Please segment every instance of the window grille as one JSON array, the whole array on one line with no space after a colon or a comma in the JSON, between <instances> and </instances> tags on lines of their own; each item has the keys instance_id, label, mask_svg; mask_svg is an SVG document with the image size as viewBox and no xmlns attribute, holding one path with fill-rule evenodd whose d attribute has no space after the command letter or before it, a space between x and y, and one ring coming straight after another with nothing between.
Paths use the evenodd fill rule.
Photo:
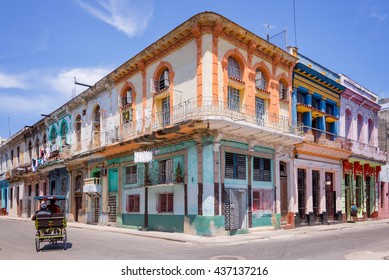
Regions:
<instances>
[{"instance_id":1,"label":"window grille","mask_svg":"<svg viewBox=\"0 0 389 280\"><path fill-rule=\"evenodd\" d=\"M139 213L140 211L140 195L128 195L127 198L127 206L126 208L127 212L132 212Z\"/></svg>"},{"instance_id":2,"label":"window grille","mask_svg":"<svg viewBox=\"0 0 389 280\"><path fill-rule=\"evenodd\" d=\"M233 88L235 87L228 86L228 109L239 112L240 96L240 94L239 89Z\"/></svg>"},{"instance_id":3,"label":"window grille","mask_svg":"<svg viewBox=\"0 0 389 280\"><path fill-rule=\"evenodd\" d=\"M174 211L174 194L172 193L164 193L158 195L158 207L157 211L160 213L173 213Z\"/></svg>"},{"instance_id":4,"label":"window grille","mask_svg":"<svg viewBox=\"0 0 389 280\"><path fill-rule=\"evenodd\" d=\"M254 190L253 193L253 211L267 211L271 212L272 210L272 190L270 189L261 189L259 190Z\"/></svg>"},{"instance_id":5,"label":"window grille","mask_svg":"<svg viewBox=\"0 0 389 280\"><path fill-rule=\"evenodd\" d=\"M166 126L170 124L170 98L168 97L162 99L162 125L165 126Z\"/></svg>"}]
</instances>

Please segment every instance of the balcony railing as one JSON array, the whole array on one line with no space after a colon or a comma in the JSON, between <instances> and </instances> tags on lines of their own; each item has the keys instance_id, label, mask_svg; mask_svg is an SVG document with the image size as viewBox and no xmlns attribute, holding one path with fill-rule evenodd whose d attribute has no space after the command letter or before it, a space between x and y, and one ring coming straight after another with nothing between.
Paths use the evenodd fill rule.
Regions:
<instances>
[{"instance_id":1,"label":"balcony railing","mask_svg":"<svg viewBox=\"0 0 389 280\"><path fill-rule=\"evenodd\" d=\"M307 142L314 143L329 147L343 149L349 151L351 151L352 147L352 141L349 139L338 135L333 133L306 126L304 126L303 129L306 134L304 136L304 142ZM308 133L311 132L313 133Z\"/></svg>"},{"instance_id":2,"label":"balcony railing","mask_svg":"<svg viewBox=\"0 0 389 280\"><path fill-rule=\"evenodd\" d=\"M211 100L203 99L202 104L198 105L197 99L192 99L179 104L171 110L156 113L148 116L135 122L129 122L122 125L119 137L121 141L129 140L150 132L158 130L168 126L191 120L199 120L221 118L225 120L236 121L242 121L262 127L273 129L281 133L289 133L302 136L302 129L300 125L293 126L289 118L275 114L268 113L260 114L256 111L254 105L253 107L230 103L223 100ZM107 135L108 138L114 132L110 131Z\"/></svg>"},{"instance_id":3,"label":"balcony railing","mask_svg":"<svg viewBox=\"0 0 389 280\"><path fill-rule=\"evenodd\" d=\"M352 144L352 150L353 154L355 154L363 156L370 158L374 158L375 160L382 161L386 161L387 157L387 152L383 150L381 150L377 147L365 143L357 142L359 141L350 140Z\"/></svg>"},{"instance_id":4,"label":"balcony railing","mask_svg":"<svg viewBox=\"0 0 389 280\"><path fill-rule=\"evenodd\" d=\"M380 161L386 161L387 152L381 150L377 147L364 143L353 140L325 131L313 128L306 126L303 127L305 133L304 137L304 141L318 144L330 147L338 148L350 151L354 154L360 155L369 158L373 158ZM308 133L310 131L313 133Z\"/></svg>"},{"instance_id":5,"label":"balcony railing","mask_svg":"<svg viewBox=\"0 0 389 280\"><path fill-rule=\"evenodd\" d=\"M86 193L101 193L102 191L102 189L101 178L97 177L92 177L88 178L85 178L84 181L83 192Z\"/></svg>"}]
</instances>

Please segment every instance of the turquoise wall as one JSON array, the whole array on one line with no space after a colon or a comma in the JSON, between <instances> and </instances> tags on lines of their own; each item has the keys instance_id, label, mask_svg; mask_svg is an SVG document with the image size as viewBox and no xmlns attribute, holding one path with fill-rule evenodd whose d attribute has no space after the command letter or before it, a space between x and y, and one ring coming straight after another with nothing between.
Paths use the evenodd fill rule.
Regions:
<instances>
[{"instance_id":1,"label":"turquoise wall","mask_svg":"<svg viewBox=\"0 0 389 280\"><path fill-rule=\"evenodd\" d=\"M217 216L179 215L164 215L148 214L148 229L151 230L167 232L178 232L183 233L184 231L185 223L187 223L188 231L191 233L202 236L214 236L218 230L224 230L225 225L224 222L224 216ZM122 214L122 226L131 226L144 227L144 214Z\"/></svg>"}]
</instances>

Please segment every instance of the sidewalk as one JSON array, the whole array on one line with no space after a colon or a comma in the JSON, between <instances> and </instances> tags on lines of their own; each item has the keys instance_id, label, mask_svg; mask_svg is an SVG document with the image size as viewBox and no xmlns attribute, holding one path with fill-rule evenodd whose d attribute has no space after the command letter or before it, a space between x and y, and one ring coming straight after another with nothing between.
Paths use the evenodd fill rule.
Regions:
<instances>
[{"instance_id":1,"label":"sidewalk","mask_svg":"<svg viewBox=\"0 0 389 280\"><path fill-rule=\"evenodd\" d=\"M375 220L361 221L354 223L340 223L328 225L324 225L308 226L285 230L272 230L268 228L254 228L249 230L249 233L243 234L210 237L193 235L181 233L175 233L155 231L139 230L135 229L110 226L103 226L79 223L75 222L68 222L68 228L77 228L115 232L137 236L161 239L187 243L195 243L219 245L228 244L234 244L251 242L265 239L289 236L294 236L312 234L329 231L350 229L358 227L364 227L379 224L389 224L389 219L382 219L380 220ZM0 216L0 219L11 219L32 222L31 220L23 218L19 218L4 216Z\"/></svg>"}]
</instances>

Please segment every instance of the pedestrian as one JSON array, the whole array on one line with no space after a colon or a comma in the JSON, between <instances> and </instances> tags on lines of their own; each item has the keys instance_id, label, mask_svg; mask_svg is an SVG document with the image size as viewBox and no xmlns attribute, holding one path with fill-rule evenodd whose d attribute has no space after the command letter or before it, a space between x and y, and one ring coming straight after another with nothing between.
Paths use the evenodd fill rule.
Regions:
<instances>
[{"instance_id":1,"label":"pedestrian","mask_svg":"<svg viewBox=\"0 0 389 280\"><path fill-rule=\"evenodd\" d=\"M351 207L351 214L352 220L355 224L357 217L357 206L353 203Z\"/></svg>"}]
</instances>

